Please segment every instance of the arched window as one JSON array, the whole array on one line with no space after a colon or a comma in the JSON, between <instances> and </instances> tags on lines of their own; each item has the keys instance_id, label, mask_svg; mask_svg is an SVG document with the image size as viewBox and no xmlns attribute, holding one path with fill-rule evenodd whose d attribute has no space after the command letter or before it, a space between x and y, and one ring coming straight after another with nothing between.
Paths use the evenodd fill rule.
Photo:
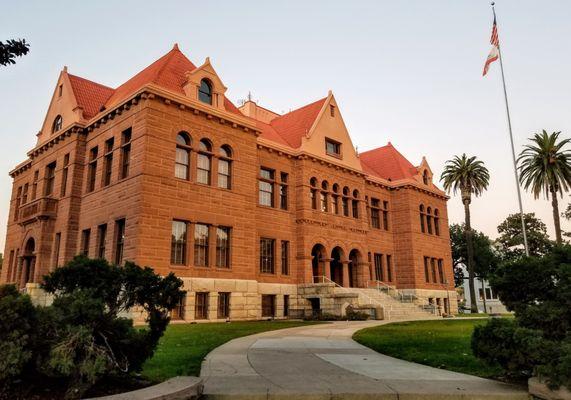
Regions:
<instances>
[{"instance_id":1,"label":"arched window","mask_svg":"<svg viewBox=\"0 0 571 400\"><path fill-rule=\"evenodd\" d=\"M435 209L434 212L434 230L436 235L438 236L440 235L439 222L439 213L438 209Z\"/></svg>"},{"instance_id":2,"label":"arched window","mask_svg":"<svg viewBox=\"0 0 571 400\"><path fill-rule=\"evenodd\" d=\"M199 100L204 103L212 105L212 86L208 79L202 79L200 83L199 92Z\"/></svg>"},{"instance_id":3,"label":"arched window","mask_svg":"<svg viewBox=\"0 0 571 400\"><path fill-rule=\"evenodd\" d=\"M199 144L199 153L197 157L197 182L203 184L210 185L211 181L211 156L212 146L210 142L206 139L202 139Z\"/></svg>"},{"instance_id":4,"label":"arched window","mask_svg":"<svg viewBox=\"0 0 571 400\"><path fill-rule=\"evenodd\" d=\"M332 189L333 193L331 196L331 203L332 207L331 211L335 214L339 214L339 194L338 196L339 189L339 185L335 183L335 184L332 185Z\"/></svg>"},{"instance_id":5,"label":"arched window","mask_svg":"<svg viewBox=\"0 0 571 400\"><path fill-rule=\"evenodd\" d=\"M190 179L190 162L191 140L189 135L185 132L180 132L176 138L176 147L175 170L175 177L186 180Z\"/></svg>"},{"instance_id":6,"label":"arched window","mask_svg":"<svg viewBox=\"0 0 571 400\"><path fill-rule=\"evenodd\" d=\"M425 209L423 205L421 204L419 207L420 224L421 232L424 233L425 233Z\"/></svg>"},{"instance_id":7,"label":"arched window","mask_svg":"<svg viewBox=\"0 0 571 400\"><path fill-rule=\"evenodd\" d=\"M428 185L429 181L429 178L427 170L424 170L423 175L423 183L426 185Z\"/></svg>"},{"instance_id":8,"label":"arched window","mask_svg":"<svg viewBox=\"0 0 571 400\"><path fill-rule=\"evenodd\" d=\"M359 199L359 194L358 190L354 190L353 192L352 207L352 217L358 219L359 217L359 202L358 197Z\"/></svg>"},{"instance_id":9,"label":"arched window","mask_svg":"<svg viewBox=\"0 0 571 400\"><path fill-rule=\"evenodd\" d=\"M342 210L343 216L349 217L349 201L348 197L350 192L349 188L345 186L343 189L342 206Z\"/></svg>"},{"instance_id":10,"label":"arched window","mask_svg":"<svg viewBox=\"0 0 571 400\"><path fill-rule=\"evenodd\" d=\"M231 161L232 153L231 149L228 145L224 145L219 149L218 172L218 187L226 189L231 189Z\"/></svg>"},{"instance_id":11,"label":"arched window","mask_svg":"<svg viewBox=\"0 0 571 400\"><path fill-rule=\"evenodd\" d=\"M426 222L428 234L432 234L433 233L432 224L432 212L431 207L428 207L427 210L426 218Z\"/></svg>"},{"instance_id":12,"label":"arched window","mask_svg":"<svg viewBox=\"0 0 571 400\"><path fill-rule=\"evenodd\" d=\"M313 209L317 209L317 180L314 176L310 180L310 185L311 187L310 192L311 208Z\"/></svg>"},{"instance_id":13,"label":"arched window","mask_svg":"<svg viewBox=\"0 0 571 400\"><path fill-rule=\"evenodd\" d=\"M55 119L54 120L52 127L52 133L59 132L57 131L61 130L63 123L63 117L62 119L61 115L57 115Z\"/></svg>"}]
</instances>

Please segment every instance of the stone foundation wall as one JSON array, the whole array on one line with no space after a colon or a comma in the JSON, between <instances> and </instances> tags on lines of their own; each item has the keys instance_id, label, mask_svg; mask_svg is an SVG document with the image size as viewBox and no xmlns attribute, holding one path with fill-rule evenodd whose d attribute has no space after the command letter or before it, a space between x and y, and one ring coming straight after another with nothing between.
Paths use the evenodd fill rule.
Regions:
<instances>
[{"instance_id":1,"label":"stone foundation wall","mask_svg":"<svg viewBox=\"0 0 571 400\"><path fill-rule=\"evenodd\" d=\"M416 302L420 305L427 305L431 303L440 308L440 314L445 312L444 308L445 300L449 299L450 307L450 314L458 314L458 300L456 291L448 290L450 291L444 290L418 289L405 289L401 290L404 294L410 294L418 297Z\"/></svg>"}]
</instances>

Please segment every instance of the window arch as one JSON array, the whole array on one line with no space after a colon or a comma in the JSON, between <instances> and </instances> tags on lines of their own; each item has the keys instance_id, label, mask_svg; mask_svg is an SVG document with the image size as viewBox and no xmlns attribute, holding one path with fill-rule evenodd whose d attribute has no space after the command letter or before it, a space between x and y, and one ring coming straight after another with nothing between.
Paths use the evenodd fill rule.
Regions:
<instances>
[{"instance_id":1,"label":"window arch","mask_svg":"<svg viewBox=\"0 0 571 400\"><path fill-rule=\"evenodd\" d=\"M425 169L423 173L423 183L426 185L428 185L429 181L428 171Z\"/></svg>"},{"instance_id":2,"label":"window arch","mask_svg":"<svg viewBox=\"0 0 571 400\"><path fill-rule=\"evenodd\" d=\"M222 145L219 150L218 171L218 187L226 189L231 189L231 163L232 151L229 145Z\"/></svg>"},{"instance_id":3,"label":"window arch","mask_svg":"<svg viewBox=\"0 0 571 400\"><path fill-rule=\"evenodd\" d=\"M328 182L329 181L326 180L322 181L322 182L321 186L323 190L328 190L329 186Z\"/></svg>"},{"instance_id":4,"label":"window arch","mask_svg":"<svg viewBox=\"0 0 571 400\"><path fill-rule=\"evenodd\" d=\"M179 133L176 138L176 146L175 169L175 177L186 180L190 179L190 165L191 139L189 134L183 131Z\"/></svg>"},{"instance_id":5,"label":"window arch","mask_svg":"<svg viewBox=\"0 0 571 400\"><path fill-rule=\"evenodd\" d=\"M426 218L426 222L428 235L433 233L432 224L432 211L431 207L427 207Z\"/></svg>"},{"instance_id":6,"label":"window arch","mask_svg":"<svg viewBox=\"0 0 571 400\"><path fill-rule=\"evenodd\" d=\"M424 233L425 233L425 210L424 205L420 204L419 208L420 224L421 232Z\"/></svg>"},{"instance_id":7,"label":"window arch","mask_svg":"<svg viewBox=\"0 0 571 400\"><path fill-rule=\"evenodd\" d=\"M334 185L333 183L332 190L334 193L338 193L339 191L339 186L336 182Z\"/></svg>"},{"instance_id":8,"label":"window arch","mask_svg":"<svg viewBox=\"0 0 571 400\"><path fill-rule=\"evenodd\" d=\"M202 79L200 83L198 96L200 101L204 103L212 105L212 86L211 82L207 79Z\"/></svg>"},{"instance_id":9,"label":"window arch","mask_svg":"<svg viewBox=\"0 0 571 400\"><path fill-rule=\"evenodd\" d=\"M63 123L63 119L61 115L57 115L54 120L53 122L52 129L52 133L58 132L58 131L62 129Z\"/></svg>"},{"instance_id":10,"label":"window arch","mask_svg":"<svg viewBox=\"0 0 571 400\"><path fill-rule=\"evenodd\" d=\"M434 230L436 235L439 236L440 236L439 217L439 213L438 209L434 209Z\"/></svg>"},{"instance_id":11,"label":"window arch","mask_svg":"<svg viewBox=\"0 0 571 400\"><path fill-rule=\"evenodd\" d=\"M197 182L203 184L210 185L211 181L211 163L212 156L211 152L212 148L212 145L210 141L206 139L201 139L199 145L199 152L197 156Z\"/></svg>"}]
</instances>

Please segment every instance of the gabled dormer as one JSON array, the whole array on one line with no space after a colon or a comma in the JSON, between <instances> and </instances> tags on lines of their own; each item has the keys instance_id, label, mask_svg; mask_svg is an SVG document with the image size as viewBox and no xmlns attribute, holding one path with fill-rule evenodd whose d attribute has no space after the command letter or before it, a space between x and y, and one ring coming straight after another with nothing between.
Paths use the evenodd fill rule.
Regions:
<instances>
[{"instance_id":1,"label":"gabled dormer","mask_svg":"<svg viewBox=\"0 0 571 400\"><path fill-rule=\"evenodd\" d=\"M78 106L78 103L71 84L69 76L67 72L67 67L64 67L59 76L41 129L37 135L38 139L36 144L40 144L48 140L52 137L75 123L80 122L83 118L82 108Z\"/></svg>"},{"instance_id":2,"label":"gabled dormer","mask_svg":"<svg viewBox=\"0 0 571 400\"><path fill-rule=\"evenodd\" d=\"M421 164L417 167L418 174L414 178L424 185L429 186L433 186L432 179L433 181L433 173L425 157L423 156Z\"/></svg>"},{"instance_id":3,"label":"gabled dormer","mask_svg":"<svg viewBox=\"0 0 571 400\"><path fill-rule=\"evenodd\" d=\"M207 57L204 63L194 70L186 72L186 82L183 87L184 92L189 98L214 107L221 110L225 110L224 101L225 93L227 89L216 72L211 63L209 57Z\"/></svg>"},{"instance_id":4,"label":"gabled dormer","mask_svg":"<svg viewBox=\"0 0 571 400\"><path fill-rule=\"evenodd\" d=\"M308 131L301 139L301 143L300 150L304 151L349 167L359 170L362 168L348 131L343 119L337 103L331 91L330 91L316 117Z\"/></svg>"}]
</instances>

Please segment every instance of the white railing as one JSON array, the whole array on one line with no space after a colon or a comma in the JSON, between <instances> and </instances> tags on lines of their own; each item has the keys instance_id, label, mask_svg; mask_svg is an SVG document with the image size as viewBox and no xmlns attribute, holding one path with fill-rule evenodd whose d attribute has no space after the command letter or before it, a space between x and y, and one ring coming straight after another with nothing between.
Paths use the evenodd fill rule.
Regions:
<instances>
[{"instance_id":1,"label":"white railing","mask_svg":"<svg viewBox=\"0 0 571 400\"><path fill-rule=\"evenodd\" d=\"M387 313L386 306L376 299L374 299L367 295L361 292L356 293L365 299L370 304L375 304L383 310L383 316L385 319L390 320L390 313L392 309L392 305ZM343 287L329 278L325 276L313 276L313 283L327 283L335 285L336 288L338 288L347 293L353 294L355 292L351 290L352 288Z\"/></svg>"},{"instance_id":2,"label":"white railing","mask_svg":"<svg viewBox=\"0 0 571 400\"><path fill-rule=\"evenodd\" d=\"M391 286L381 281L375 280L369 280L366 287L371 288L371 286L377 290L382 293L386 291L387 295L391 296L401 302L406 302L413 303L416 298L416 296L412 294L404 293L393 286Z\"/></svg>"}]
</instances>

